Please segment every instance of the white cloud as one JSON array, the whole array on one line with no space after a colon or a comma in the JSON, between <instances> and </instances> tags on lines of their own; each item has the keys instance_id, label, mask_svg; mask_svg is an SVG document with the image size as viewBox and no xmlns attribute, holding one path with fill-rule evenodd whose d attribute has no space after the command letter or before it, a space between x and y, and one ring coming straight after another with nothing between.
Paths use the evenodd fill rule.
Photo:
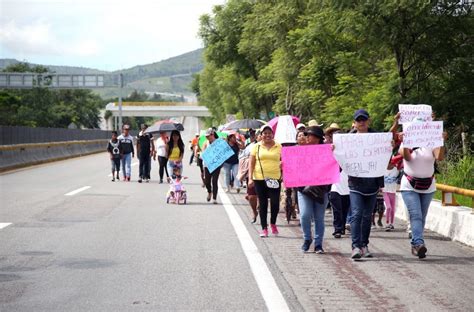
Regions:
<instances>
[{"instance_id":1,"label":"white cloud","mask_svg":"<svg viewBox=\"0 0 474 312\"><path fill-rule=\"evenodd\" d=\"M73 56L92 56L97 55L100 51L97 41L87 38L83 39L79 38L75 38L71 40L60 40L54 31L52 24L43 20L39 19L28 24L18 25L15 21L11 21L4 23L0 23L0 45L13 53L17 53L22 56L33 55L49 55L53 56L66 54Z\"/></svg>"}]
</instances>

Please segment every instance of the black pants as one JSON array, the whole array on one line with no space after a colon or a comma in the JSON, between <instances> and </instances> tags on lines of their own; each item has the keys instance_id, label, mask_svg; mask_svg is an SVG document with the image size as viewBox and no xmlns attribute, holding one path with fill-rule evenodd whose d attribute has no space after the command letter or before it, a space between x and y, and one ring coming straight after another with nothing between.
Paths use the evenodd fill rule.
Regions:
<instances>
[{"instance_id":1,"label":"black pants","mask_svg":"<svg viewBox=\"0 0 474 312\"><path fill-rule=\"evenodd\" d=\"M207 167L205 169L205 185L208 192L208 193L212 193L214 201L215 200L217 199L218 187L218 181L221 168L221 167L218 168L213 171L212 174L209 171Z\"/></svg>"},{"instance_id":2,"label":"black pants","mask_svg":"<svg viewBox=\"0 0 474 312\"><path fill-rule=\"evenodd\" d=\"M189 164L191 165L194 159L194 153L191 153Z\"/></svg>"},{"instance_id":3,"label":"black pants","mask_svg":"<svg viewBox=\"0 0 474 312\"><path fill-rule=\"evenodd\" d=\"M200 169L202 182L205 183L205 174L204 170L203 161L201 157L199 155L197 159L197 164Z\"/></svg>"},{"instance_id":4,"label":"black pants","mask_svg":"<svg viewBox=\"0 0 474 312\"><path fill-rule=\"evenodd\" d=\"M163 179L164 174L166 171L166 176L169 177L169 175L167 169L167 163L168 159L166 157L158 156L159 168L159 173L160 181L164 180Z\"/></svg>"},{"instance_id":5,"label":"black pants","mask_svg":"<svg viewBox=\"0 0 474 312\"><path fill-rule=\"evenodd\" d=\"M350 195L341 195L336 192L330 192L330 202L333 209L333 219L334 233L338 233L343 234L345 233L345 227L347 215L350 208Z\"/></svg>"},{"instance_id":6,"label":"black pants","mask_svg":"<svg viewBox=\"0 0 474 312\"><path fill-rule=\"evenodd\" d=\"M145 179L150 179L149 172L150 174L149 164L150 166L150 158L151 158L149 153L145 153L147 154L140 154L139 159L139 177Z\"/></svg>"},{"instance_id":7,"label":"black pants","mask_svg":"<svg viewBox=\"0 0 474 312\"><path fill-rule=\"evenodd\" d=\"M280 187L276 189L268 188L264 180L254 180L255 185L255 189L258 197L260 210L259 212L262 229L268 228L267 218L268 208L268 199L270 199L271 213L270 224L276 224L277 217L279 212L280 198L280 194L281 182Z\"/></svg>"}]
</instances>

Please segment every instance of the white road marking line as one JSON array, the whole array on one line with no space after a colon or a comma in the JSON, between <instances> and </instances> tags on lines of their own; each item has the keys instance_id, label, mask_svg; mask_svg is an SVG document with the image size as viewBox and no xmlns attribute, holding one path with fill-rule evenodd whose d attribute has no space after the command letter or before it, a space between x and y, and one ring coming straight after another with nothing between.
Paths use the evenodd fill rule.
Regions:
<instances>
[{"instance_id":1,"label":"white road marking line","mask_svg":"<svg viewBox=\"0 0 474 312\"><path fill-rule=\"evenodd\" d=\"M13 223L0 223L0 229L2 229L12 224Z\"/></svg>"},{"instance_id":2,"label":"white road marking line","mask_svg":"<svg viewBox=\"0 0 474 312\"><path fill-rule=\"evenodd\" d=\"M65 194L63 195L67 196L71 196L83 191L88 189L92 187L90 186L85 186L80 188Z\"/></svg>"},{"instance_id":3,"label":"white road marking line","mask_svg":"<svg viewBox=\"0 0 474 312\"><path fill-rule=\"evenodd\" d=\"M253 274L263 298L269 311L290 311L290 310L264 259L251 237L241 218L235 208L232 204L227 194L221 192L219 195L228 216L240 242L251 268ZM219 188L223 189L221 184L219 181Z\"/></svg>"}]
</instances>

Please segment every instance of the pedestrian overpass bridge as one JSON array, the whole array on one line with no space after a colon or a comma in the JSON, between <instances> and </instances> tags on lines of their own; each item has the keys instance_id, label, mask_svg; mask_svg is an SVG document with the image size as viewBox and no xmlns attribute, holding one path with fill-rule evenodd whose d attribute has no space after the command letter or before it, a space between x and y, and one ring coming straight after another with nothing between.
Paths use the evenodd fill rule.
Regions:
<instances>
[{"instance_id":1,"label":"pedestrian overpass bridge","mask_svg":"<svg viewBox=\"0 0 474 312\"><path fill-rule=\"evenodd\" d=\"M122 102L122 116L127 117L201 117L209 117L212 115L207 108L208 107L200 106L195 102ZM116 102L111 102L106 105L106 110L111 112L114 117L119 117L119 104Z\"/></svg>"}]
</instances>

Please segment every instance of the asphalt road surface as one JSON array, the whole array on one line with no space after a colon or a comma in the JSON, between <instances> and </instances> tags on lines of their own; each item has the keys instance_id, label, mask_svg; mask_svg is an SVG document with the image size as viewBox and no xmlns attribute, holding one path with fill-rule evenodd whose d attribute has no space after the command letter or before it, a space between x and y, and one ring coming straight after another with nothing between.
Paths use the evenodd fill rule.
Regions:
<instances>
[{"instance_id":1,"label":"asphalt road surface","mask_svg":"<svg viewBox=\"0 0 474 312\"><path fill-rule=\"evenodd\" d=\"M337 240L331 237L330 214L327 215L325 248L329 252L324 255L302 254L299 249L302 242L297 220L288 225L280 218L280 237L258 238L258 225L249 224L249 208L242 194L220 195L216 206L205 201L206 191L202 188L197 167L185 165L183 174L190 178L185 182L189 202L185 205L166 204L165 198L168 185L157 183L158 165L154 161L151 183L138 184L138 165L132 166L132 182L110 182L109 161L106 153L94 155L28 168L0 175L1 198L0 215L0 311L148 311L169 310L262 311L266 310L317 311L322 310L469 311L474 309L474 250L428 232L429 257L422 262L411 256L403 224L397 224L395 232L374 231L371 244L375 259L355 263L349 259L350 243L348 237ZM186 118L184 135L186 144L198 128L197 118ZM184 163L190 159L187 152Z\"/></svg>"}]
</instances>

